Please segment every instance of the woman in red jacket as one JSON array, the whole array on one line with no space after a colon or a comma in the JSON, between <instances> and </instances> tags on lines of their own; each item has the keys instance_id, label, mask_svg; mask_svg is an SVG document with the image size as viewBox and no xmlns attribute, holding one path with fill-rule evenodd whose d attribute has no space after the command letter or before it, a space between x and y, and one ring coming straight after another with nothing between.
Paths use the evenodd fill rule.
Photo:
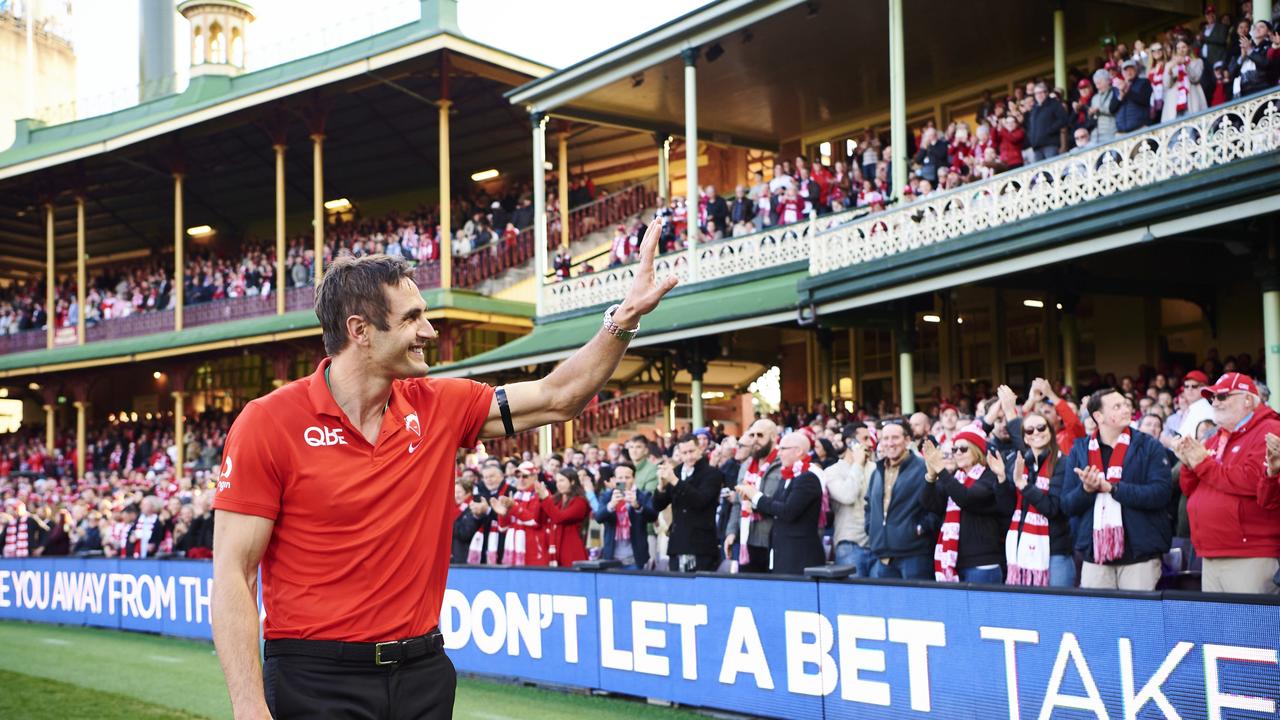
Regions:
<instances>
[{"instance_id":1,"label":"woman in red jacket","mask_svg":"<svg viewBox=\"0 0 1280 720\"><path fill-rule=\"evenodd\" d=\"M561 467L556 476L556 492L553 496L543 484L538 484L538 493L542 500L541 508L548 533L547 549L549 564L553 566L570 567L574 562L586 560L588 556L583 539L590 508L575 470Z\"/></svg>"},{"instance_id":2,"label":"woman in red jacket","mask_svg":"<svg viewBox=\"0 0 1280 720\"><path fill-rule=\"evenodd\" d=\"M994 133L1000 160L1010 169L1022 166L1023 162L1022 150L1025 145L1025 132L1021 126L1018 117L1010 113L1002 118L994 127Z\"/></svg>"}]
</instances>

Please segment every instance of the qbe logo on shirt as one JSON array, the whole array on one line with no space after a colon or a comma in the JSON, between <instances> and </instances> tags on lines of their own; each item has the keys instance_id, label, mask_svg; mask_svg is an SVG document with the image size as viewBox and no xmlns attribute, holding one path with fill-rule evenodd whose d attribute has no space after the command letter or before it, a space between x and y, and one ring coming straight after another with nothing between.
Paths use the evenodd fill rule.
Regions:
<instances>
[{"instance_id":1,"label":"qbe logo on shirt","mask_svg":"<svg viewBox=\"0 0 1280 720\"><path fill-rule=\"evenodd\" d=\"M344 437L342 428L333 428L317 426L310 426L304 432L304 440L310 446L315 447L341 445L346 445L347 443Z\"/></svg>"}]
</instances>

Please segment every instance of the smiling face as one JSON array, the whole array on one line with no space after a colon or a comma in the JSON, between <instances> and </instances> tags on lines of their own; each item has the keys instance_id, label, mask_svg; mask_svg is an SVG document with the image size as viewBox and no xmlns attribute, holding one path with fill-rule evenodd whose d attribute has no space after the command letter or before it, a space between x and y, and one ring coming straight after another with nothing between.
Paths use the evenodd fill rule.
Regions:
<instances>
[{"instance_id":1,"label":"smiling face","mask_svg":"<svg viewBox=\"0 0 1280 720\"><path fill-rule=\"evenodd\" d=\"M425 344L437 337L437 333L426 318L426 303L422 298L417 286L411 279L405 278L396 287L383 287L388 304L387 330L380 330L372 323L365 323L369 361L392 377L397 378L424 377L429 369L425 357Z\"/></svg>"}]
</instances>

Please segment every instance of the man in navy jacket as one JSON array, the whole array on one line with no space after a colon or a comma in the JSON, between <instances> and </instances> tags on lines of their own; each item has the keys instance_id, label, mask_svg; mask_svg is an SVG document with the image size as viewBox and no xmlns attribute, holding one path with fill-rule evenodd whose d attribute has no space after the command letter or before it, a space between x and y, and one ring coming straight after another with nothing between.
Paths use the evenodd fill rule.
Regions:
<instances>
[{"instance_id":1,"label":"man in navy jacket","mask_svg":"<svg viewBox=\"0 0 1280 720\"><path fill-rule=\"evenodd\" d=\"M602 467L601 478L602 486L593 518L604 527L601 559L619 559L625 568L645 569L650 559L647 538L649 524L656 521L658 516L649 493L639 490L635 486L635 467L627 462L620 462L610 467ZM620 506L624 507L628 524L625 531L619 532Z\"/></svg>"},{"instance_id":2,"label":"man in navy jacket","mask_svg":"<svg viewBox=\"0 0 1280 720\"><path fill-rule=\"evenodd\" d=\"M1117 93L1111 104L1111 111L1116 119L1117 131L1122 132L1131 132L1146 126L1150 120L1150 102L1152 91L1151 83L1139 73L1137 64L1133 59L1122 62L1123 80L1116 84Z\"/></svg>"},{"instance_id":3,"label":"man in navy jacket","mask_svg":"<svg viewBox=\"0 0 1280 720\"><path fill-rule=\"evenodd\" d=\"M877 445L884 458L877 462L868 487L865 517L869 550L878 558L871 571L872 578L899 578L932 580L934 576L933 554L940 523L937 517L927 511L921 501L925 485L926 466L924 460L908 450L906 429L902 423L889 423L882 428Z\"/></svg>"},{"instance_id":4,"label":"man in navy jacket","mask_svg":"<svg viewBox=\"0 0 1280 720\"><path fill-rule=\"evenodd\" d=\"M1129 401L1116 390L1108 388L1096 392L1088 398L1086 406L1098 429L1092 436L1077 440L1065 462L1064 509L1078 522L1075 549L1084 553L1085 561L1081 574L1081 588L1153 590L1161 575L1161 559L1171 546L1171 525L1167 510L1172 490L1171 468L1164 448L1156 439L1129 427L1132 411ZM1115 532L1117 521L1123 538L1122 548L1106 540L1108 528ZM1090 447L1095 441L1100 462L1090 463ZM1120 468L1112 468L1114 454L1124 452ZM1095 535L1095 524L1099 525L1100 535Z\"/></svg>"}]
</instances>

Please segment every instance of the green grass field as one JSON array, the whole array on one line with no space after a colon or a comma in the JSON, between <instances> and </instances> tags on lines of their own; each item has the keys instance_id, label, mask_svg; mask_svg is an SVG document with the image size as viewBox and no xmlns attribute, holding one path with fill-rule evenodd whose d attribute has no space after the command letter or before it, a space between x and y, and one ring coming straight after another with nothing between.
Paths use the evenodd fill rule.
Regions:
<instances>
[{"instance_id":1,"label":"green grass field","mask_svg":"<svg viewBox=\"0 0 1280 720\"><path fill-rule=\"evenodd\" d=\"M0 621L0 718L19 720L92 718L104 720L218 718L231 717L220 668L211 643L105 630ZM649 706L639 702L561 693L463 678L459 684L454 717L479 720L549 720L568 717L666 719L701 717L691 712Z\"/></svg>"}]
</instances>

